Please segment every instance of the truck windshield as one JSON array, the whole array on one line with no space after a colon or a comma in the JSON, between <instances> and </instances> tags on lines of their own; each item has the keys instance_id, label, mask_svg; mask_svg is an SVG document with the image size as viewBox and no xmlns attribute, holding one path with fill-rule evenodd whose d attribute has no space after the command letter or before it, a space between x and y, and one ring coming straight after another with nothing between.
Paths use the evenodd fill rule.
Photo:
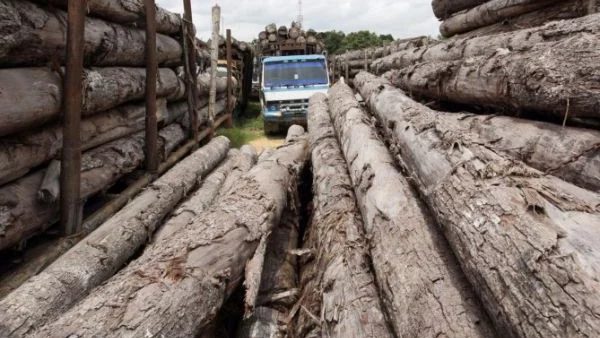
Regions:
<instances>
[{"instance_id":1,"label":"truck windshield","mask_svg":"<svg viewBox=\"0 0 600 338\"><path fill-rule=\"evenodd\" d=\"M328 84L328 77L325 60L291 60L293 61L270 62L264 64L264 82L266 87L306 85Z\"/></svg>"}]
</instances>

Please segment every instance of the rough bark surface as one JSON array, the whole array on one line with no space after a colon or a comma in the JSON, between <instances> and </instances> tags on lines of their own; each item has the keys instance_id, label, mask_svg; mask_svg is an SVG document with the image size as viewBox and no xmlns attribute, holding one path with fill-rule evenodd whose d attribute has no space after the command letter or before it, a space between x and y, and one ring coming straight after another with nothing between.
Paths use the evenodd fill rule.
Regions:
<instances>
[{"instance_id":1,"label":"rough bark surface","mask_svg":"<svg viewBox=\"0 0 600 338\"><path fill-rule=\"evenodd\" d=\"M448 37L473 30L477 28L488 26L498 22L546 7L558 2L558 0L490 0L476 7L470 9L464 12L458 13L444 20L440 27L440 31L443 36Z\"/></svg>"},{"instance_id":2,"label":"rough bark surface","mask_svg":"<svg viewBox=\"0 0 600 338\"><path fill-rule=\"evenodd\" d=\"M0 301L0 318L4 318L0 325L0 337L22 337L32 333L41 326L52 321L89 293L91 289L99 285L111 276L146 243L150 235L168 213L197 183L198 177L207 173L225 157L229 147L229 141L223 137L217 137L207 145L186 158L153 183L135 198L124 208L39 274L34 277Z\"/></svg>"},{"instance_id":3,"label":"rough bark surface","mask_svg":"<svg viewBox=\"0 0 600 338\"><path fill-rule=\"evenodd\" d=\"M438 43L399 51L388 56L372 61L370 68L371 72L380 75L387 71L394 69L400 69L423 62L442 61L456 61L478 56L488 56L495 53L497 49L504 48L516 52L528 51L538 44L543 43L552 43L581 34L592 36L600 36L600 13L575 19L551 22L544 25L509 33L504 33L487 36L468 37L443 41Z\"/></svg>"},{"instance_id":4,"label":"rough bark surface","mask_svg":"<svg viewBox=\"0 0 600 338\"><path fill-rule=\"evenodd\" d=\"M0 249L4 249L15 245L46 229L58 220L58 203L47 203L43 200L39 200L38 196L46 175L46 168L34 172L22 178L0 188L0 233ZM83 200L92 195L110 187L121 177L133 171L144 162L144 132L111 142L82 154L81 179L80 195ZM159 149L163 153L168 139L173 143L181 143L184 138L183 129L178 125L172 125L160 130ZM58 192L59 176L55 172L49 185L54 187L51 191ZM48 200L58 201L58 196L47 196ZM51 190L47 190L41 194L48 195ZM39 182L35 188L34 182Z\"/></svg>"},{"instance_id":5,"label":"rough bark surface","mask_svg":"<svg viewBox=\"0 0 600 338\"><path fill-rule=\"evenodd\" d=\"M86 2L88 15L95 16L106 20L112 22L141 27L145 27L145 9L143 0L89 0ZM172 13L158 6L156 8L156 28L157 32L169 35L178 35L181 31L182 20L179 14ZM47 3L67 9L68 0L33 0L40 3Z\"/></svg>"},{"instance_id":6,"label":"rough bark surface","mask_svg":"<svg viewBox=\"0 0 600 338\"><path fill-rule=\"evenodd\" d=\"M237 162L232 169L230 174L228 175L219 191L218 198L227 194L238 182L240 178L254 166L257 162L257 154L256 150L253 146L245 145L240 148L240 155Z\"/></svg>"},{"instance_id":7,"label":"rough bark surface","mask_svg":"<svg viewBox=\"0 0 600 338\"><path fill-rule=\"evenodd\" d=\"M432 0L432 8L434 13L437 18L441 19L445 19L451 16L450 15L463 10L472 8L481 5L489 0Z\"/></svg>"},{"instance_id":8,"label":"rough bark surface","mask_svg":"<svg viewBox=\"0 0 600 338\"><path fill-rule=\"evenodd\" d=\"M600 272L599 228L600 220L600 195L579 188L506 157L483 144L462 143L461 135L443 133L447 128L442 120L437 119L438 113L412 100L380 81L371 81L361 74L356 79L357 87L369 103L372 112L380 119L383 129L399 154L404 165L435 216L468 278L504 337L596 337L600 335L600 284L597 277Z\"/></svg>"},{"instance_id":9,"label":"rough bark surface","mask_svg":"<svg viewBox=\"0 0 600 338\"><path fill-rule=\"evenodd\" d=\"M600 87L598 83L600 76L600 39L585 33L579 33L574 36L557 42L538 45L530 50L522 52L514 52L507 49L498 49L494 55L470 58L462 61L436 62L425 62L400 70L393 70L387 76L394 84L409 92L440 100L487 107L514 113L527 112L546 115L562 122L566 118L588 118L596 121L600 119Z\"/></svg>"},{"instance_id":10,"label":"rough bark surface","mask_svg":"<svg viewBox=\"0 0 600 338\"><path fill-rule=\"evenodd\" d=\"M244 264L252 254L261 236L277 225L285 207L287 191L296 189L296 174L293 168L306 159L306 137L300 137L278 149L271 160L257 165L240 180L239 185L220 200L209 211L194 219L185 229L149 246L142 255L104 284L97 288L86 298L55 321L39 330L35 337L63 337L74 334L86 337L193 337L212 320L227 297L239 284L242 277Z\"/></svg>"},{"instance_id":11,"label":"rough bark surface","mask_svg":"<svg viewBox=\"0 0 600 338\"><path fill-rule=\"evenodd\" d=\"M355 98L351 89L345 83L338 83L329 90L329 103L330 113L346 160L367 235L371 240L371 252L376 278L380 287L383 302L397 337L495 337L489 320L480 305L443 236L436 226L434 221L407 181L393 164L394 160L381 140L377 136L375 129Z\"/></svg>"},{"instance_id":12,"label":"rough bark surface","mask_svg":"<svg viewBox=\"0 0 600 338\"><path fill-rule=\"evenodd\" d=\"M454 36L454 38L464 38L482 36L505 32L509 32L541 26L552 21L583 17L589 14L597 13L597 10L590 11L588 5L597 0L571 0L569 1L560 1L554 4L544 8L512 18L506 19L494 24L476 29Z\"/></svg>"},{"instance_id":13,"label":"rough bark surface","mask_svg":"<svg viewBox=\"0 0 600 338\"><path fill-rule=\"evenodd\" d=\"M190 195L189 199L177 207L170 218L166 220L154 236L154 241L157 242L185 228L194 218L199 216L203 212L209 209L216 197L226 178L229 174L240 157L240 152L236 149L231 149L224 160L206 177L199 177L198 188L195 192Z\"/></svg>"},{"instance_id":14,"label":"rough bark surface","mask_svg":"<svg viewBox=\"0 0 600 338\"><path fill-rule=\"evenodd\" d=\"M13 68L9 69L0 69L0 136L12 134L35 127L59 117L62 106L62 80L58 74L49 68ZM83 99L82 112L84 116L108 110L128 102L143 99L145 94L145 68L111 67L103 68L89 68L84 70L82 82ZM171 69L161 68L158 73L157 88L157 97L165 97L172 101L183 97L185 90L184 84Z\"/></svg>"},{"instance_id":15,"label":"rough bark surface","mask_svg":"<svg viewBox=\"0 0 600 338\"><path fill-rule=\"evenodd\" d=\"M62 148L62 123L55 123L35 130L0 139L0 186L25 175L32 169L58 156ZM110 110L105 113L84 118L81 122L81 132L82 152L117 139L127 136L144 129L145 123L145 103L125 105ZM170 116L168 121L164 119L168 116L166 100L160 99L157 102L157 119L163 124L170 124L176 116Z\"/></svg>"},{"instance_id":16,"label":"rough bark surface","mask_svg":"<svg viewBox=\"0 0 600 338\"><path fill-rule=\"evenodd\" d=\"M61 10L49 10L27 1L11 0L1 0L0 5L0 62L0 67L31 66L39 66L49 64L65 64L66 49L67 13ZM145 66L145 30L133 28L111 23L98 19L87 17L85 23L84 64L88 66ZM159 64L171 63L176 64L181 63L182 47L175 39L161 34L157 34L157 59Z\"/></svg>"},{"instance_id":17,"label":"rough bark surface","mask_svg":"<svg viewBox=\"0 0 600 338\"><path fill-rule=\"evenodd\" d=\"M304 250L310 250L313 259L303 265L300 281L303 290L294 330L294 337L322 337L389 338L394 337L386 321L372 271L368 246L361 217L354 194L347 166L336 137L329 114L326 96L322 94L313 96L310 101L308 116L308 124L313 174L313 214L305 240Z\"/></svg>"}]
</instances>

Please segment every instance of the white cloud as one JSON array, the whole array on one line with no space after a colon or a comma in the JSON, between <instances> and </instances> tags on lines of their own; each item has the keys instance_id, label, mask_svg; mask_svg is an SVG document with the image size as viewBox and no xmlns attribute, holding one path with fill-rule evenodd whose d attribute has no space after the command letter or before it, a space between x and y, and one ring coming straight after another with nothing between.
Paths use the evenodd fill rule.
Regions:
<instances>
[{"instance_id":1,"label":"white cloud","mask_svg":"<svg viewBox=\"0 0 600 338\"><path fill-rule=\"evenodd\" d=\"M361 30L369 30L382 34L391 34L396 38L403 38L424 35L437 36L439 23L432 13L430 1L416 0L402 0L398 1L388 0L369 1L361 0L303 0L304 27L314 29L318 31L325 31L334 29L349 32ZM280 25L288 25L297 18L298 8L296 0L285 1L265 0L226 0L217 2L221 7L223 23L221 29L230 28L233 36L239 40L250 41L255 38L265 25L274 22ZM205 41L210 37L211 7L215 2L208 2L200 0L192 0L193 19L198 31L198 37ZM156 0L157 5L177 13L183 13L183 0Z\"/></svg>"}]
</instances>

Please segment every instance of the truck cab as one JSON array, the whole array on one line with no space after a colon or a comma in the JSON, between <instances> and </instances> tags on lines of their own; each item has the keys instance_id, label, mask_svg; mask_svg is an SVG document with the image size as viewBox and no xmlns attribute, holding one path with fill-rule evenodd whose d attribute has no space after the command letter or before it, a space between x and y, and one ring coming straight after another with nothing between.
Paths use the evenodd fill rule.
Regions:
<instances>
[{"instance_id":1,"label":"truck cab","mask_svg":"<svg viewBox=\"0 0 600 338\"><path fill-rule=\"evenodd\" d=\"M314 94L319 92L326 93L330 85L326 56L320 54L310 55L276 56L264 58L262 62L261 93L261 104L264 121L265 133L270 134L278 131L282 128L294 124L307 125L308 99Z\"/></svg>"}]
</instances>

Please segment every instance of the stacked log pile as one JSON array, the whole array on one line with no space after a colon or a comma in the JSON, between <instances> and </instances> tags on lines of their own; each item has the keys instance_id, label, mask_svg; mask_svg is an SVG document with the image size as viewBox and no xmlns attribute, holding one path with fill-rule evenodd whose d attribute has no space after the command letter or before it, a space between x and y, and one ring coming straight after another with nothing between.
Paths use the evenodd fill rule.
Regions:
<instances>
[{"instance_id":1,"label":"stacked log pile","mask_svg":"<svg viewBox=\"0 0 600 338\"><path fill-rule=\"evenodd\" d=\"M566 0L562 1L552 0L464 0L457 1L446 0L432 0L433 11L437 18L443 21L440 27L441 36L448 37L456 36L463 37L471 37L511 31L539 26L550 21L580 17L599 12L600 4L595 0Z\"/></svg>"},{"instance_id":2,"label":"stacked log pile","mask_svg":"<svg viewBox=\"0 0 600 338\"><path fill-rule=\"evenodd\" d=\"M289 28L284 25L277 27L277 24L271 24L266 26L264 31L261 31L258 36L259 44L259 53L264 56L275 56L280 54L282 45L286 44L290 46L300 46L302 48L306 49L306 54L322 53L325 49L324 38L321 34L312 29L305 30L295 22L292 22ZM298 47L293 49L299 49Z\"/></svg>"},{"instance_id":3,"label":"stacked log pile","mask_svg":"<svg viewBox=\"0 0 600 338\"><path fill-rule=\"evenodd\" d=\"M57 189L59 172L53 169L58 168L63 138L61 120L66 39L66 0L37 1L0 0L0 127L0 228L0 250L10 248L43 231L56 222L58 216ZM85 20L84 71L82 82L83 99L81 129L82 145L82 172L81 195L84 200L107 190L120 179L140 168L144 162L145 90L145 54L144 1L89 0L88 15ZM159 65L157 80L157 118L159 125L159 155L163 161L186 140L190 129L188 108L185 100L187 89L182 76L175 67L182 64L181 17L158 7L156 14L157 26L157 54ZM210 75L205 72L200 74L196 92L200 102L199 127L204 128L208 119L206 111ZM226 112L227 79L219 78L217 88L218 96L217 116Z\"/></svg>"}]
</instances>

